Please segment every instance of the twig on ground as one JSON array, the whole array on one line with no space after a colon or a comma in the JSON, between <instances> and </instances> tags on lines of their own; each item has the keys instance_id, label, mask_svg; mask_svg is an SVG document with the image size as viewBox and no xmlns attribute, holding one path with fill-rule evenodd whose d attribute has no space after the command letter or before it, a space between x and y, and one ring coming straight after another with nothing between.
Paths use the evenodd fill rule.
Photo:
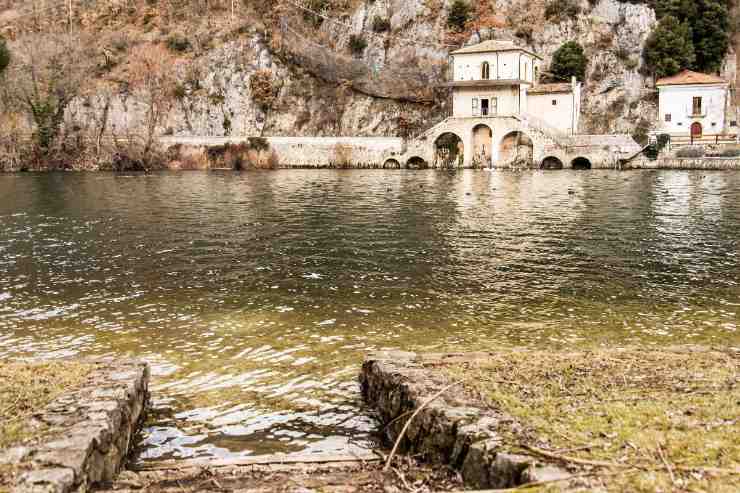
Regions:
<instances>
[{"instance_id":1,"label":"twig on ground","mask_svg":"<svg viewBox=\"0 0 740 493\"><path fill-rule=\"evenodd\" d=\"M462 383L462 381L458 381L446 386L422 403L414 412L407 421L401 431L390 453L387 458L383 471L387 472L398 448L410 424L419 413L422 410L430 403L435 400L452 387Z\"/></svg>"},{"instance_id":2,"label":"twig on ground","mask_svg":"<svg viewBox=\"0 0 740 493\"><path fill-rule=\"evenodd\" d=\"M673 470L667 460L659 442L657 445L657 450L659 457L663 463L669 475L672 484L676 487L676 479Z\"/></svg>"},{"instance_id":3,"label":"twig on ground","mask_svg":"<svg viewBox=\"0 0 740 493\"><path fill-rule=\"evenodd\" d=\"M412 492L416 491L410 486L406 480L405 475L399 471L395 468L392 468L392 470L399 479L403 484L407 491Z\"/></svg>"},{"instance_id":4,"label":"twig on ground","mask_svg":"<svg viewBox=\"0 0 740 493\"><path fill-rule=\"evenodd\" d=\"M577 464L593 466L627 469L655 470L656 468L648 465L624 464L613 462L583 459L575 457L549 452L532 446L521 444L523 448L542 456L566 462ZM740 475L740 468L731 469L706 466L682 466L674 464L674 469L684 471L695 471L728 475Z\"/></svg>"}]
</instances>

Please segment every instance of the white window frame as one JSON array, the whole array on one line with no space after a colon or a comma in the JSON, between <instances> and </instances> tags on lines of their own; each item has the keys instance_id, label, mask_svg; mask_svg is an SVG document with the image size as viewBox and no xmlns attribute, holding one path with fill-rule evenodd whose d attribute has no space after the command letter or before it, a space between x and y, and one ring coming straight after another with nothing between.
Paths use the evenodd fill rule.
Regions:
<instances>
[{"instance_id":1,"label":"white window frame","mask_svg":"<svg viewBox=\"0 0 740 493\"><path fill-rule=\"evenodd\" d=\"M480 116L480 101L478 97L473 97L472 100L472 115L475 116Z\"/></svg>"}]
</instances>

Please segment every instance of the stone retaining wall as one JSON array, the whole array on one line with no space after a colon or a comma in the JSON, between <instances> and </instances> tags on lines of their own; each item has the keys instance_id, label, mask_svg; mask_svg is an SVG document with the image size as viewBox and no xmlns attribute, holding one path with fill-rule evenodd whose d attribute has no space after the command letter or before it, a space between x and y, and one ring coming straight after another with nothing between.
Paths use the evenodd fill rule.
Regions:
<instances>
[{"instance_id":1,"label":"stone retaining wall","mask_svg":"<svg viewBox=\"0 0 740 493\"><path fill-rule=\"evenodd\" d=\"M626 168L631 169L672 169L695 170L740 170L740 158L704 157L700 158L665 158L653 160L642 159L633 161L627 164Z\"/></svg>"},{"instance_id":2,"label":"stone retaining wall","mask_svg":"<svg viewBox=\"0 0 740 493\"><path fill-rule=\"evenodd\" d=\"M91 484L99 481L112 480L122 466L131 448L134 436L144 416L148 400L149 367L146 363L130 360L123 361L97 360L92 362L95 366L85 385L76 390L66 392L50 404L40 413L33 416L32 423L44 431L44 441L34 445L16 447L0 452L0 463L16 464L22 472L12 487L14 492L50 492L59 493L86 491Z\"/></svg>"},{"instance_id":3,"label":"stone retaining wall","mask_svg":"<svg viewBox=\"0 0 740 493\"><path fill-rule=\"evenodd\" d=\"M265 159L270 161L273 168L381 168L388 156L392 156L402 153L404 139L390 137L267 137L263 139L270 146ZM166 149L177 145L192 149L204 150L210 147L223 146L227 144L244 144L248 142L248 138L236 137L161 137L160 142Z\"/></svg>"},{"instance_id":4,"label":"stone retaining wall","mask_svg":"<svg viewBox=\"0 0 740 493\"><path fill-rule=\"evenodd\" d=\"M470 399L460 396L460 389L453 387L421 410L411 423L401 443L401 450L422 455L429 460L445 463L460 469L466 485L476 488L509 488L532 482L558 480L569 477L568 471L543 463L535 457L513 453L508 449L500 430L505 426L508 430L517 429L517 424L512 418L490 409L471 407ZM364 399L377 410L384 427L385 438L392 442L396 440L410 415L443 388L448 383L424 366L465 361L488 357L487 353L427 355L394 351L374 353L368 356L363 366L360 379Z\"/></svg>"}]
</instances>

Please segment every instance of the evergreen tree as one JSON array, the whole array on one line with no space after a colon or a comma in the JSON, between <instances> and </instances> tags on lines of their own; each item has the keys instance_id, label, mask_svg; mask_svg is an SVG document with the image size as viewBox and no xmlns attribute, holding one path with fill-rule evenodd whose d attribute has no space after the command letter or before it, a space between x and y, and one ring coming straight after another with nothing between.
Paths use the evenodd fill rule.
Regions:
<instances>
[{"instance_id":1,"label":"evergreen tree","mask_svg":"<svg viewBox=\"0 0 740 493\"><path fill-rule=\"evenodd\" d=\"M719 71L728 48L730 27L729 16L729 9L726 0L697 0L698 9L699 13L692 24L693 30L693 41L696 54L695 68L700 71L713 72Z\"/></svg>"},{"instance_id":2,"label":"evergreen tree","mask_svg":"<svg viewBox=\"0 0 740 493\"><path fill-rule=\"evenodd\" d=\"M698 12L697 1L695 0L659 0L655 3L655 7L656 18L659 20L667 16L672 16L676 18L681 22L695 20Z\"/></svg>"},{"instance_id":3,"label":"evergreen tree","mask_svg":"<svg viewBox=\"0 0 740 493\"><path fill-rule=\"evenodd\" d=\"M550 71L554 78L564 81L569 81L573 75L579 80L584 80L587 61L582 46L576 42L570 41L560 46L554 53L550 68Z\"/></svg>"},{"instance_id":4,"label":"evergreen tree","mask_svg":"<svg viewBox=\"0 0 740 493\"><path fill-rule=\"evenodd\" d=\"M696 59L693 46L691 29L687 23L681 23L675 16L666 16L660 20L657 26L647 39L644 49L643 56L646 66L658 77L663 77L673 75L685 68L692 67Z\"/></svg>"}]
</instances>

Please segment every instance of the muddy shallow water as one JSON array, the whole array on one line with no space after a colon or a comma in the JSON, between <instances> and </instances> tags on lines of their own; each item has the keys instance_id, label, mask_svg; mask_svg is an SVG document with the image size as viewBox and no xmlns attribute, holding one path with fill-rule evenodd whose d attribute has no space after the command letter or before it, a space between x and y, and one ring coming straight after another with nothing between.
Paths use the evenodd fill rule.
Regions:
<instances>
[{"instance_id":1,"label":"muddy shallow water","mask_svg":"<svg viewBox=\"0 0 740 493\"><path fill-rule=\"evenodd\" d=\"M346 450L367 445L373 423L358 401L356 378L364 352L381 348L432 350L490 349L502 345L549 346L702 343L740 346L737 330L740 306L740 172L617 171L558 172L288 171L257 173L174 173L134 176L106 174L0 174L0 358L129 354L145 358L153 364L155 409L142 444L142 459Z\"/></svg>"}]
</instances>

